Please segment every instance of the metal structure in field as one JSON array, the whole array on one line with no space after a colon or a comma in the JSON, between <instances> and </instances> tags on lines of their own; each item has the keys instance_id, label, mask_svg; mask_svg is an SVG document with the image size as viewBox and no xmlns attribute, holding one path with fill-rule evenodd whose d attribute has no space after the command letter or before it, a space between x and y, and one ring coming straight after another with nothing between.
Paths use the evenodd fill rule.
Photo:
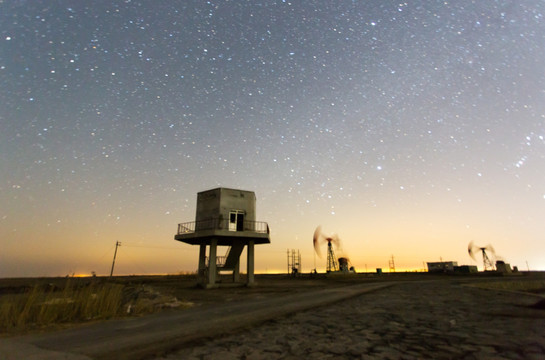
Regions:
<instances>
[{"instance_id":1,"label":"metal structure in field","mask_svg":"<svg viewBox=\"0 0 545 360\"><path fill-rule=\"evenodd\" d=\"M326 271L328 272L332 272L339 271L332 244L331 238L327 238L328 242L327 248L328 246L327 259L327 266Z\"/></svg>"},{"instance_id":2,"label":"metal structure in field","mask_svg":"<svg viewBox=\"0 0 545 360\"><path fill-rule=\"evenodd\" d=\"M389 271L390 273L394 273L396 272L395 267L394 257L392 254L391 257L389 260Z\"/></svg>"},{"instance_id":3,"label":"metal structure in field","mask_svg":"<svg viewBox=\"0 0 545 360\"><path fill-rule=\"evenodd\" d=\"M327 258L326 273L355 273L354 267L350 265L350 260L346 257L340 257L337 259L335 254L334 247L338 249L340 245L340 240L337 234L328 235L324 234L321 229L321 226L318 226L314 232L313 241L314 248L317 255L321 258L320 245L323 243L327 243Z\"/></svg>"},{"instance_id":4,"label":"metal structure in field","mask_svg":"<svg viewBox=\"0 0 545 360\"><path fill-rule=\"evenodd\" d=\"M301 256L299 250L291 249L292 250L287 249L288 274L295 276L301 274Z\"/></svg>"},{"instance_id":5,"label":"metal structure in field","mask_svg":"<svg viewBox=\"0 0 545 360\"><path fill-rule=\"evenodd\" d=\"M356 269L350 264L350 259L344 256L337 258L335 255L335 251L333 248L339 249L341 242L337 234L327 235L322 232L322 227L318 226L314 232L312 240L316 254L321 258L320 245L327 242L327 261L326 272L329 273L345 274L350 273L355 273Z\"/></svg>"},{"instance_id":6,"label":"metal structure in field","mask_svg":"<svg viewBox=\"0 0 545 360\"><path fill-rule=\"evenodd\" d=\"M198 275L201 286L208 288L217 287L220 283L220 273L232 273L232 283L240 283L240 256L246 246L247 252L247 272L246 285L250 286L254 285L254 245L270 243L269 228L267 222L256 222L256 197L254 192L227 188L217 188L197 193L196 221L179 224L175 240L199 247ZM218 256L218 246L225 246L227 249L224 256Z\"/></svg>"},{"instance_id":7,"label":"metal structure in field","mask_svg":"<svg viewBox=\"0 0 545 360\"><path fill-rule=\"evenodd\" d=\"M339 269L335 255L333 245L338 247L340 240L336 234L331 235L327 235L323 233L319 225L314 232L313 241L314 248L317 255L321 258L321 254L320 247L321 243L327 243L327 260L326 273L339 271Z\"/></svg>"},{"instance_id":8,"label":"metal structure in field","mask_svg":"<svg viewBox=\"0 0 545 360\"><path fill-rule=\"evenodd\" d=\"M495 269L494 265L488 254L490 254L493 257L495 257L495 253L494 248L490 245L484 246L486 247L481 247L474 245L473 241L471 241L468 246L468 252L471 257L475 260L476 253L481 252L483 260L483 271L494 271Z\"/></svg>"}]
</instances>

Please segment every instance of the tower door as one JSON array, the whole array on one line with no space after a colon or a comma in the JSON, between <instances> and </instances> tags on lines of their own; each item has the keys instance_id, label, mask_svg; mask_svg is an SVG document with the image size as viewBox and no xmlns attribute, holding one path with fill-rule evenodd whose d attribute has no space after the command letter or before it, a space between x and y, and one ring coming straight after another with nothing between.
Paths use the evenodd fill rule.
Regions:
<instances>
[{"instance_id":1,"label":"tower door","mask_svg":"<svg viewBox=\"0 0 545 360\"><path fill-rule=\"evenodd\" d=\"M244 215L243 211L237 210L231 210L229 216L229 231L243 231L244 229Z\"/></svg>"},{"instance_id":2,"label":"tower door","mask_svg":"<svg viewBox=\"0 0 545 360\"><path fill-rule=\"evenodd\" d=\"M236 230L239 231L243 231L244 229L244 214L242 213L238 213L237 216L237 221Z\"/></svg>"}]
</instances>

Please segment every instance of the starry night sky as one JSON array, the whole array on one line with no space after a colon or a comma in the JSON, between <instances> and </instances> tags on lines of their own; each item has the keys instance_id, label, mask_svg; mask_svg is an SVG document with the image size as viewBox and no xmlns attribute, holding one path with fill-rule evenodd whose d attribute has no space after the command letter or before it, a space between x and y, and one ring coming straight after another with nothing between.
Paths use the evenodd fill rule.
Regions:
<instances>
[{"instance_id":1,"label":"starry night sky","mask_svg":"<svg viewBox=\"0 0 545 360\"><path fill-rule=\"evenodd\" d=\"M357 270L386 268L393 254L397 270L421 269L426 261L450 260L482 266L467 255L467 243L492 244L502 259L524 270L545 268L545 1L537 1L241 1L41 1L3 0L0 9L0 277L109 273L115 241L121 241L115 273L172 273L197 270L197 248L172 240L179 222L194 221L197 192L221 186L256 192L258 220L270 223L272 244L256 247L256 271L286 271L286 249L300 249L305 273L315 267L311 237L317 225L343 239L343 250ZM318 271L323 271L326 260L316 259Z\"/></svg>"}]
</instances>

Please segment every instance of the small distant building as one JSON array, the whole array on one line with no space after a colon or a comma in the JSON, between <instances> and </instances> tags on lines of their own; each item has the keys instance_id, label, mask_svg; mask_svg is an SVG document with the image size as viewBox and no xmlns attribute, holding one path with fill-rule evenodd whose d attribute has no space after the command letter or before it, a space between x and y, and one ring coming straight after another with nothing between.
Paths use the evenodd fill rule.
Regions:
<instances>
[{"instance_id":1,"label":"small distant building","mask_svg":"<svg viewBox=\"0 0 545 360\"><path fill-rule=\"evenodd\" d=\"M247 275L246 284L251 287L254 283L254 245L270 243L268 223L256 221L256 197L254 192L227 188L217 188L197 193L196 221L179 224L177 234L173 237L178 241L199 246L198 275L200 284L206 288L217 287L220 272L232 273L232 282L237 283L240 279L240 257L244 248L247 247ZM218 256L217 250L218 246L228 247L224 256Z\"/></svg>"},{"instance_id":2,"label":"small distant building","mask_svg":"<svg viewBox=\"0 0 545 360\"><path fill-rule=\"evenodd\" d=\"M458 274L469 274L478 273L478 269L477 266L473 265L463 265L459 266L455 266L454 268L454 272Z\"/></svg>"},{"instance_id":3,"label":"small distant building","mask_svg":"<svg viewBox=\"0 0 545 360\"><path fill-rule=\"evenodd\" d=\"M343 273L355 273L355 269L354 266L351 265L350 260L346 257L339 257L338 260L339 267L339 271Z\"/></svg>"},{"instance_id":4,"label":"small distant building","mask_svg":"<svg viewBox=\"0 0 545 360\"><path fill-rule=\"evenodd\" d=\"M506 263L505 262L501 260L497 260L496 263L496 271L503 274L510 274L513 272L511 268L510 264Z\"/></svg>"},{"instance_id":5,"label":"small distant building","mask_svg":"<svg viewBox=\"0 0 545 360\"><path fill-rule=\"evenodd\" d=\"M454 261L442 261L440 262L427 262L428 272L431 273L450 273L454 272L454 268L459 265Z\"/></svg>"}]
</instances>

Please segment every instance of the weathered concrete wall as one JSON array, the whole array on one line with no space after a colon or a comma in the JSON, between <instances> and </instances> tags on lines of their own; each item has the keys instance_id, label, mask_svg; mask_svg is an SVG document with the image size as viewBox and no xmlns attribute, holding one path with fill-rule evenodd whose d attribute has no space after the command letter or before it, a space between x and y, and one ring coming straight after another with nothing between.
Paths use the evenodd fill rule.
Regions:
<instances>
[{"instance_id":1,"label":"weathered concrete wall","mask_svg":"<svg viewBox=\"0 0 545 360\"><path fill-rule=\"evenodd\" d=\"M197 200L196 221L221 218L220 219L229 220L229 213L234 210L240 210L244 215L244 221L256 221L256 197L254 192L248 191L225 188L218 188L198 193Z\"/></svg>"},{"instance_id":2,"label":"weathered concrete wall","mask_svg":"<svg viewBox=\"0 0 545 360\"><path fill-rule=\"evenodd\" d=\"M197 195L196 218L195 216L196 221L212 219L218 218L220 211L220 189L213 189L207 191L199 192Z\"/></svg>"},{"instance_id":3,"label":"weathered concrete wall","mask_svg":"<svg viewBox=\"0 0 545 360\"><path fill-rule=\"evenodd\" d=\"M233 210L240 210L244 212L244 219L247 221L256 221L256 200L255 193L250 191L246 191L222 188L221 190L220 213L224 216L225 220L229 218L229 212Z\"/></svg>"}]
</instances>

